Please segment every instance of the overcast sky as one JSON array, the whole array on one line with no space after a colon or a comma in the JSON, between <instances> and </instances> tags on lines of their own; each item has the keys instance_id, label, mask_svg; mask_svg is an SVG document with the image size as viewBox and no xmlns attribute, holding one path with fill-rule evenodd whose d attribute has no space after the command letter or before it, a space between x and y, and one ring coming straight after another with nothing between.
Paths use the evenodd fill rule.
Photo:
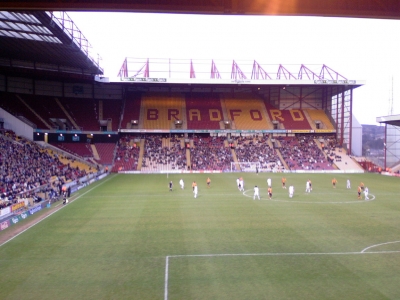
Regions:
<instances>
[{"instance_id":1,"label":"overcast sky","mask_svg":"<svg viewBox=\"0 0 400 300\"><path fill-rule=\"evenodd\" d=\"M97 52L101 57L100 65L104 68L105 76L116 77L125 57L142 58L166 58L252 60L269 64L281 64L285 66L290 64L319 65L325 64L348 79L366 80L366 85L356 89L354 93L353 112L361 124L376 124L376 117L388 115L390 110L389 100L393 97L393 114L400 114L400 20L351 19L341 18L255 16L233 16L165 14L68 12L71 18L93 46L92 56L97 58ZM289 71L299 72L298 68Z\"/></svg>"}]
</instances>

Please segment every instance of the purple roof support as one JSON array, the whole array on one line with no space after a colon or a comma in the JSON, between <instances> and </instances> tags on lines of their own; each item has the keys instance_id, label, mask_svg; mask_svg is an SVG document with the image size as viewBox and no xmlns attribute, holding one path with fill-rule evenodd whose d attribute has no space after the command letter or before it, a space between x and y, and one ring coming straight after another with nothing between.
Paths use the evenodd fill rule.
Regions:
<instances>
[{"instance_id":1,"label":"purple roof support","mask_svg":"<svg viewBox=\"0 0 400 300\"><path fill-rule=\"evenodd\" d=\"M190 60L190 78L196 78L196 77L193 64L192 60Z\"/></svg>"},{"instance_id":2,"label":"purple roof support","mask_svg":"<svg viewBox=\"0 0 400 300\"><path fill-rule=\"evenodd\" d=\"M117 76L120 77L128 77L128 72L127 59L126 57L121 67Z\"/></svg>"},{"instance_id":3,"label":"purple roof support","mask_svg":"<svg viewBox=\"0 0 400 300\"><path fill-rule=\"evenodd\" d=\"M149 78L150 77L149 72L149 59L147 59L145 66L146 66L144 72L144 76L145 78Z\"/></svg>"},{"instance_id":4,"label":"purple roof support","mask_svg":"<svg viewBox=\"0 0 400 300\"><path fill-rule=\"evenodd\" d=\"M277 74L277 79L284 79L288 80L292 79L296 80L297 78L291 73L282 65L280 63ZM285 78L281 78L282 75Z\"/></svg>"},{"instance_id":5,"label":"purple roof support","mask_svg":"<svg viewBox=\"0 0 400 300\"><path fill-rule=\"evenodd\" d=\"M241 70L235 61L233 59L232 66L231 79L240 80L247 79L247 78L243 72Z\"/></svg>"},{"instance_id":6,"label":"purple roof support","mask_svg":"<svg viewBox=\"0 0 400 300\"><path fill-rule=\"evenodd\" d=\"M325 65L323 65L321 70L320 75L321 79L326 79L337 80L341 79L343 80L347 80L347 78L346 78L340 74L329 67ZM329 76L329 77L327 76L328 74Z\"/></svg>"},{"instance_id":7,"label":"purple roof support","mask_svg":"<svg viewBox=\"0 0 400 300\"><path fill-rule=\"evenodd\" d=\"M312 80L317 80L321 79L321 77L309 69L309 68L302 64L299 71L298 78L298 79L302 80L303 79L303 75L307 76L307 79Z\"/></svg>"},{"instance_id":8,"label":"purple roof support","mask_svg":"<svg viewBox=\"0 0 400 300\"><path fill-rule=\"evenodd\" d=\"M251 78L252 79L257 79L255 80L261 79L265 80L268 79L272 79L269 75L261 66L258 62L254 60L252 73Z\"/></svg>"},{"instance_id":9,"label":"purple roof support","mask_svg":"<svg viewBox=\"0 0 400 300\"><path fill-rule=\"evenodd\" d=\"M214 79L221 79L221 78L220 74L214 62L214 60L212 60L211 73L211 78Z\"/></svg>"},{"instance_id":10,"label":"purple roof support","mask_svg":"<svg viewBox=\"0 0 400 300\"><path fill-rule=\"evenodd\" d=\"M144 79L149 77L149 59L147 59L146 63L137 71L135 75L131 76L133 77L136 77L141 74L143 74ZM126 77L128 77L127 75Z\"/></svg>"}]
</instances>

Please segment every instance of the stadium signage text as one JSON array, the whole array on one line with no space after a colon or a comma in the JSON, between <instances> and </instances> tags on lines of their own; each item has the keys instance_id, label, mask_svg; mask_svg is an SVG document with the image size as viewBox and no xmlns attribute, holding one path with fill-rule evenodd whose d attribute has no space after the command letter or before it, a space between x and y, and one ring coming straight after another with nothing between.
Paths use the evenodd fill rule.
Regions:
<instances>
[{"instance_id":1,"label":"stadium signage text","mask_svg":"<svg viewBox=\"0 0 400 300\"><path fill-rule=\"evenodd\" d=\"M132 77L129 77L125 78L121 78L121 81L125 81L142 82L160 82L164 83L168 81L167 80L166 78L144 78Z\"/></svg>"},{"instance_id":2,"label":"stadium signage text","mask_svg":"<svg viewBox=\"0 0 400 300\"><path fill-rule=\"evenodd\" d=\"M22 202L12 205L12 211L15 211L21 208L24 208L25 207L25 203L23 202Z\"/></svg>"},{"instance_id":3,"label":"stadium signage text","mask_svg":"<svg viewBox=\"0 0 400 300\"><path fill-rule=\"evenodd\" d=\"M314 83L317 84L340 84L338 85L345 84L356 84L356 80L314 80Z\"/></svg>"},{"instance_id":4,"label":"stadium signage text","mask_svg":"<svg viewBox=\"0 0 400 300\"><path fill-rule=\"evenodd\" d=\"M1 222L0 225L0 231L7 229L10 225L8 219L7 221Z\"/></svg>"},{"instance_id":5,"label":"stadium signage text","mask_svg":"<svg viewBox=\"0 0 400 300\"><path fill-rule=\"evenodd\" d=\"M29 212L31 215L41 210L43 208L39 205L29 210Z\"/></svg>"}]
</instances>

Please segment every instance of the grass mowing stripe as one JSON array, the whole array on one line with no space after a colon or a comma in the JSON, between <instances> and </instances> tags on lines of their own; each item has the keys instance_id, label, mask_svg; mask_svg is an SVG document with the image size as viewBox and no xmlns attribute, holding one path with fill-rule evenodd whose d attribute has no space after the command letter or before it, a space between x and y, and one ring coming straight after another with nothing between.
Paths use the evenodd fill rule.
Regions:
<instances>
[{"instance_id":1,"label":"grass mowing stripe","mask_svg":"<svg viewBox=\"0 0 400 300\"><path fill-rule=\"evenodd\" d=\"M78 201L11 243L0 248L0 267L6 276L0 278L0 299L60 299L83 299L87 300L118 299L217 299L221 300L268 299L399 299L400 265L399 255L400 243L391 243L399 240L400 215L400 203L397 199L399 179L370 174L347 174L335 177L339 180L336 190L331 187L332 174L275 174L227 173L223 174L170 174L168 178L164 175L117 175L111 180L86 194ZM274 201L252 201L237 190L236 179L239 175L244 178L248 189L256 185L265 190L267 177L272 177L273 199L289 200L287 190L282 189L280 179L285 175L288 184L299 188L295 199L302 203L281 203ZM346 178L351 178L354 188L362 181L377 198L374 202L357 201L357 191L346 189ZM186 183L187 189L169 192L168 184L171 179L176 186L181 177ZM309 196L302 193L307 179L312 179L314 190ZM200 198L194 199L190 185L194 181L198 182ZM352 200L363 205L331 204L327 202ZM213 183L209 189L206 184L207 176ZM325 201L329 205L314 205ZM235 252L248 255L234 256Z\"/></svg>"}]
</instances>

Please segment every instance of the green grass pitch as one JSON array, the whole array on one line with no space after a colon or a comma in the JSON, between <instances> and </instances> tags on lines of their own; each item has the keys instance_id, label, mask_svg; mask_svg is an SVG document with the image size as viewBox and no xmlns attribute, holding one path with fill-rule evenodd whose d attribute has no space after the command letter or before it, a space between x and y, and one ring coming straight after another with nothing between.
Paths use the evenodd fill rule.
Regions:
<instances>
[{"instance_id":1,"label":"green grass pitch","mask_svg":"<svg viewBox=\"0 0 400 300\"><path fill-rule=\"evenodd\" d=\"M400 179L372 174L317 174L225 173L227 174L112 175L78 192L71 203L0 247L0 299L189 299L400 299ZM357 186L362 180L369 189L371 201L357 200ZM287 177L287 186L293 184L295 188L294 198L289 198L288 191L281 187L281 176ZM244 194L238 191L235 180L243 175L246 190ZM272 178L273 199L267 199L267 177ZM252 200L254 184L260 187L261 200ZM199 190L198 199L193 197L191 184L194 180L198 183ZM312 182L313 191L309 194L305 193L306 182L309 178ZM185 189L181 190L178 183L180 178L185 179ZM338 179L337 189L332 187L331 180L334 176ZM351 179L352 189L346 189L346 178ZM168 184L171 179L174 183L173 192L169 191ZM205 183L208 176L212 180L210 189Z\"/></svg>"}]
</instances>

